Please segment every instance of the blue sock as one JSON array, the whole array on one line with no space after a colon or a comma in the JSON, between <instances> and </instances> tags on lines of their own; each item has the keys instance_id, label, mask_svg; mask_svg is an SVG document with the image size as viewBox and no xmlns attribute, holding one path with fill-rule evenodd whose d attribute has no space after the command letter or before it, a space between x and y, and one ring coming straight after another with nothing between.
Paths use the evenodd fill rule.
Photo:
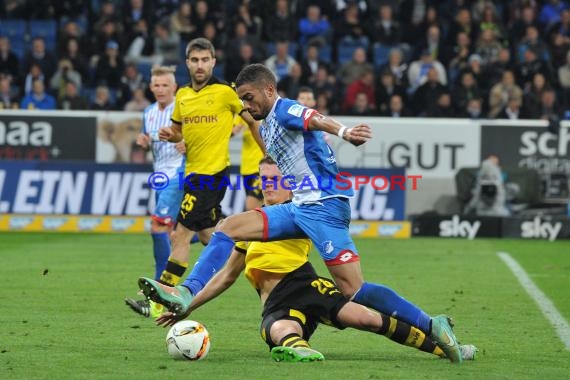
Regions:
<instances>
[{"instance_id":1,"label":"blue sock","mask_svg":"<svg viewBox=\"0 0 570 380\"><path fill-rule=\"evenodd\" d=\"M192 271L182 285L190 289L191 293L195 296L214 275L218 271L224 266L232 251L235 242L225 234L221 232L215 232L206 247L205 247L193 268Z\"/></svg>"},{"instance_id":2,"label":"blue sock","mask_svg":"<svg viewBox=\"0 0 570 380\"><path fill-rule=\"evenodd\" d=\"M383 285L376 284L365 282L360 289L354 296L352 300L357 303L374 309L380 312L394 317L422 330L424 333L429 334L430 332L431 317L418 307L397 294L395 291Z\"/></svg>"},{"instance_id":3,"label":"blue sock","mask_svg":"<svg viewBox=\"0 0 570 380\"><path fill-rule=\"evenodd\" d=\"M169 257L171 252L171 245L168 232L161 232L159 233L151 233L153 241L153 251L155 262L155 280L159 280L162 273L166 266Z\"/></svg>"},{"instance_id":4,"label":"blue sock","mask_svg":"<svg viewBox=\"0 0 570 380\"><path fill-rule=\"evenodd\" d=\"M192 238L190 242L190 244L194 244L200 242L199 238L197 233L195 233Z\"/></svg>"}]
</instances>

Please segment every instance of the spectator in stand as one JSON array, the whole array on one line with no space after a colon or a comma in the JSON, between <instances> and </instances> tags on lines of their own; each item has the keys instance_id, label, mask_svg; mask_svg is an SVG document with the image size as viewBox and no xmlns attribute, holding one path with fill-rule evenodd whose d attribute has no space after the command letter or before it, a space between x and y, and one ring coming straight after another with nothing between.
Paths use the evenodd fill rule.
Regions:
<instances>
[{"instance_id":1,"label":"spectator in stand","mask_svg":"<svg viewBox=\"0 0 570 380\"><path fill-rule=\"evenodd\" d=\"M372 42L390 46L396 46L400 44L402 40L402 33L400 25L398 21L393 18L393 7L389 4L382 4L378 10L379 18L373 17L369 20L368 29L368 34Z\"/></svg>"},{"instance_id":2,"label":"spectator in stand","mask_svg":"<svg viewBox=\"0 0 570 380\"><path fill-rule=\"evenodd\" d=\"M100 8L99 13L94 15L96 18L92 25L92 31L96 34L107 34L104 31L105 26L110 20L114 25L115 29L115 33L122 34L124 31L122 27L121 16L120 10L116 9L115 3L111 0L104 0L101 4ZM118 36L109 36L108 39L112 39L117 40ZM102 42L102 46L98 46L104 48L104 44L107 39Z\"/></svg>"},{"instance_id":3,"label":"spectator in stand","mask_svg":"<svg viewBox=\"0 0 570 380\"><path fill-rule=\"evenodd\" d=\"M517 47L517 51L518 57L519 62L524 62L525 58L524 55L527 50L533 50L537 56L541 60L549 60L548 50L546 44L542 40L539 33L539 29L533 26L527 27L525 36Z\"/></svg>"},{"instance_id":4,"label":"spectator in stand","mask_svg":"<svg viewBox=\"0 0 570 380\"><path fill-rule=\"evenodd\" d=\"M152 0L151 4L153 4L153 15L156 20L162 20L172 14L176 9L180 0Z\"/></svg>"},{"instance_id":5,"label":"spectator in stand","mask_svg":"<svg viewBox=\"0 0 570 380\"><path fill-rule=\"evenodd\" d=\"M328 44L330 40L331 27L328 20L321 15L321 8L315 4L307 6L306 17L301 19L298 24L299 26L299 44L304 45L314 42L324 45Z\"/></svg>"},{"instance_id":6,"label":"spectator in stand","mask_svg":"<svg viewBox=\"0 0 570 380\"><path fill-rule=\"evenodd\" d=\"M282 79L289 74L292 68L297 62L293 57L289 55L289 43L286 41L280 41L276 43L276 53L271 56L264 62L265 66L269 68L273 73L276 77L278 81Z\"/></svg>"},{"instance_id":7,"label":"spectator in stand","mask_svg":"<svg viewBox=\"0 0 570 380\"><path fill-rule=\"evenodd\" d=\"M196 27L195 34L197 36L202 36L203 34L204 28L207 22L212 21L217 21L210 15L208 3L203 0L199 0L194 3L194 12L192 12L192 24Z\"/></svg>"},{"instance_id":8,"label":"spectator in stand","mask_svg":"<svg viewBox=\"0 0 570 380\"><path fill-rule=\"evenodd\" d=\"M426 6L427 6L428 1L424 0L404 0L399 3L399 9L398 13L400 18L400 21L404 29L405 41L412 44L416 41L417 35L425 35L426 28L422 30L419 30L427 15L429 10Z\"/></svg>"},{"instance_id":9,"label":"spectator in stand","mask_svg":"<svg viewBox=\"0 0 570 380\"><path fill-rule=\"evenodd\" d=\"M124 108L125 111L142 112L145 108L151 104L145 96L145 90L142 88L136 88L133 92L133 96L131 100L127 102Z\"/></svg>"},{"instance_id":10,"label":"spectator in stand","mask_svg":"<svg viewBox=\"0 0 570 380\"><path fill-rule=\"evenodd\" d=\"M226 60L225 54L226 44L225 34L219 33L213 21L210 21L205 24L203 37L209 40L214 45L215 49L215 56L218 63L225 62Z\"/></svg>"},{"instance_id":11,"label":"spectator in stand","mask_svg":"<svg viewBox=\"0 0 570 380\"><path fill-rule=\"evenodd\" d=\"M381 67L380 72L388 71L394 75L396 85L404 87L407 87L408 83L408 66L404 60L404 56L402 50L399 48L392 48L389 53L388 61L385 65Z\"/></svg>"},{"instance_id":12,"label":"spectator in stand","mask_svg":"<svg viewBox=\"0 0 570 380\"><path fill-rule=\"evenodd\" d=\"M447 52L445 56L448 63L448 74L450 83L455 83L461 72L469 70L469 58L471 55L471 42L468 35L463 32L457 34L457 44L452 48L447 50Z\"/></svg>"},{"instance_id":13,"label":"spectator in stand","mask_svg":"<svg viewBox=\"0 0 570 380\"><path fill-rule=\"evenodd\" d=\"M82 77L85 81L89 80L89 66L88 61L85 55L80 50L84 47L80 45L79 40L75 38L68 39L63 53L61 57L69 60L72 64L75 70L79 72Z\"/></svg>"},{"instance_id":14,"label":"spectator in stand","mask_svg":"<svg viewBox=\"0 0 570 380\"><path fill-rule=\"evenodd\" d=\"M491 84L489 83L488 78L485 78L484 71L482 67L482 59L478 54L473 54L469 57L468 64L468 69L466 70L472 73L474 78L482 92L485 93Z\"/></svg>"},{"instance_id":15,"label":"spectator in stand","mask_svg":"<svg viewBox=\"0 0 570 380\"><path fill-rule=\"evenodd\" d=\"M264 23L264 33L266 40L271 42L284 41L292 41L296 38L297 27L295 18L291 13L290 5L288 0L277 0L275 6L275 11L267 16Z\"/></svg>"},{"instance_id":16,"label":"spectator in stand","mask_svg":"<svg viewBox=\"0 0 570 380\"><path fill-rule=\"evenodd\" d=\"M562 36L566 43L570 43L570 9L566 8L561 15L560 21L556 22L548 27L546 30L547 34L547 38L546 39L550 40L552 34L559 34Z\"/></svg>"},{"instance_id":17,"label":"spectator in stand","mask_svg":"<svg viewBox=\"0 0 570 380\"><path fill-rule=\"evenodd\" d=\"M154 42L154 54L163 58L162 63L166 65L175 65L179 63L180 59L180 35L170 30L167 21L157 23L155 27Z\"/></svg>"},{"instance_id":18,"label":"spectator in stand","mask_svg":"<svg viewBox=\"0 0 570 380\"><path fill-rule=\"evenodd\" d=\"M357 93L365 93L367 96L367 100L370 107L375 108L376 106L376 101L374 84L375 80L373 70L367 70L362 72L361 76L347 87L342 106L342 111L347 112L352 109L356 101Z\"/></svg>"},{"instance_id":19,"label":"spectator in stand","mask_svg":"<svg viewBox=\"0 0 570 380\"><path fill-rule=\"evenodd\" d=\"M86 99L79 95L77 85L73 82L69 81L65 83L65 91L63 96L58 99L58 104L57 108L61 110L86 110L89 108L88 103Z\"/></svg>"},{"instance_id":20,"label":"spectator in stand","mask_svg":"<svg viewBox=\"0 0 570 380\"><path fill-rule=\"evenodd\" d=\"M550 35L549 54L551 58L550 64L553 69L556 70L561 66L565 64L566 58L566 54L570 49L570 40L564 37L559 33L553 33Z\"/></svg>"},{"instance_id":21,"label":"spectator in stand","mask_svg":"<svg viewBox=\"0 0 570 380\"><path fill-rule=\"evenodd\" d=\"M432 108L427 110L426 117L446 118L450 118L457 117L452 106L450 94L448 92L444 92L438 95L436 105Z\"/></svg>"},{"instance_id":22,"label":"spectator in stand","mask_svg":"<svg viewBox=\"0 0 570 380\"><path fill-rule=\"evenodd\" d=\"M258 62L265 58L265 50L260 40L255 36L248 34L246 24L242 21L238 21L234 27L234 36L228 42L225 53L227 63L226 68L228 64L231 65L235 65L236 60L242 59L245 57L240 57L240 47L245 44L249 45L252 50L251 62ZM231 77L225 76L230 80L235 79L239 70Z\"/></svg>"},{"instance_id":23,"label":"spectator in stand","mask_svg":"<svg viewBox=\"0 0 570 380\"><path fill-rule=\"evenodd\" d=\"M8 37L4 36L0 36L0 74L9 74L17 83L20 76L19 60L16 54L11 50L11 46Z\"/></svg>"},{"instance_id":24,"label":"spectator in stand","mask_svg":"<svg viewBox=\"0 0 570 380\"><path fill-rule=\"evenodd\" d=\"M322 94L327 97L327 105L330 107L334 107L333 97L336 92L336 78L334 75L330 75L327 66L320 66L315 77L315 81L312 86L314 90L317 97Z\"/></svg>"},{"instance_id":25,"label":"spectator in stand","mask_svg":"<svg viewBox=\"0 0 570 380\"><path fill-rule=\"evenodd\" d=\"M316 102L314 94L314 92L311 88L306 86L303 86L299 88L299 90L298 95L296 100L301 104L305 106L310 108L314 108L316 106Z\"/></svg>"},{"instance_id":26,"label":"spectator in stand","mask_svg":"<svg viewBox=\"0 0 570 380\"><path fill-rule=\"evenodd\" d=\"M566 63L559 67L557 74L558 80L558 84L559 82L561 88L561 92L563 96L563 101L564 108L568 108L570 104L570 49L566 55Z\"/></svg>"},{"instance_id":27,"label":"spectator in stand","mask_svg":"<svg viewBox=\"0 0 570 380\"><path fill-rule=\"evenodd\" d=\"M486 82L490 85L498 83L501 79L503 74L505 70L515 71L515 67L511 59L510 50L507 48L502 48L499 53L498 61L491 65L486 67L484 71L484 77L487 78ZM487 91L488 87L481 90Z\"/></svg>"},{"instance_id":28,"label":"spectator in stand","mask_svg":"<svg viewBox=\"0 0 570 380\"><path fill-rule=\"evenodd\" d=\"M316 81L316 75L319 67L322 65L326 66L327 64L319 58L319 45L312 44L308 46L305 54L305 58L303 59L301 64L303 75L302 82L311 85Z\"/></svg>"},{"instance_id":29,"label":"spectator in stand","mask_svg":"<svg viewBox=\"0 0 570 380\"><path fill-rule=\"evenodd\" d=\"M190 1L181 1L178 8L170 17L170 29L179 34L182 41L188 41L196 37L196 27L192 23L192 7Z\"/></svg>"},{"instance_id":30,"label":"spectator in stand","mask_svg":"<svg viewBox=\"0 0 570 380\"><path fill-rule=\"evenodd\" d=\"M369 44L369 39L365 32L364 23L359 13L358 7L355 3L351 3L346 6L342 12L342 16L336 23L334 30L334 38L335 42L354 46L363 46L367 47Z\"/></svg>"},{"instance_id":31,"label":"spectator in stand","mask_svg":"<svg viewBox=\"0 0 570 380\"><path fill-rule=\"evenodd\" d=\"M238 57L230 59L226 62L225 69L225 79L230 82L234 81L241 70L244 66L257 62L254 53L253 47L248 43L244 43L239 46L239 53ZM233 46L230 43L229 46Z\"/></svg>"},{"instance_id":32,"label":"spectator in stand","mask_svg":"<svg viewBox=\"0 0 570 380\"><path fill-rule=\"evenodd\" d=\"M452 94L452 100L453 106L457 115L463 115L467 112L467 108L468 104L471 99L480 99L482 95L478 87L474 77L472 73L466 70L461 76L460 84L453 89Z\"/></svg>"},{"instance_id":33,"label":"spectator in stand","mask_svg":"<svg viewBox=\"0 0 570 380\"><path fill-rule=\"evenodd\" d=\"M396 83L396 79L394 75L391 71L385 70L381 72L379 82L376 87L376 96L377 108L380 113L386 113L389 107L389 102L393 95L399 95L402 99L406 99L406 88Z\"/></svg>"},{"instance_id":34,"label":"spectator in stand","mask_svg":"<svg viewBox=\"0 0 570 380\"><path fill-rule=\"evenodd\" d=\"M119 26L114 19L105 19L101 27L100 31L96 32L92 40L91 45L92 50L91 55L102 55L106 48L108 42L112 41L116 43L120 52L124 47L125 38ZM146 20L142 19L136 25L141 29L147 26ZM126 36L131 43L134 38L133 35Z\"/></svg>"},{"instance_id":35,"label":"spectator in stand","mask_svg":"<svg viewBox=\"0 0 570 380\"><path fill-rule=\"evenodd\" d=\"M394 94L390 97L388 105L388 109L381 114L382 116L398 118L401 117L412 117L413 115L411 111L405 106L404 99L403 97L397 94Z\"/></svg>"},{"instance_id":36,"label":"spectator in stand","mask_svg":"<svg viewBox=\"0 0 570 380\"><path fill-rule=\"evenodd\" d=\"M503 119L516 120L524 118L521 112L521 103L519 99L513 98L509 98L505 107L500 111L496 117L498 119ZM490 118L494 118L493 116L489 116Z\"/></svg>"},{"instance_id":37,"label":"spectator in stand","mask_svg":"<svg viewBox=\"0 0 570 380\"><path fill-rule=\"evenodd\" d=\"M18 99L12 91L12 77L8 74L0 73L0 109L18 109L19 107Z\"/></svg>"},{"instance_id":38,"label":"spectator in stand","mask_svg":"<svg viewBox=\"0 0 570 380\"><path fill-rule=\"evenodd\" d=\"M104 85L98 85L95 90L95 96L93 101L89 107L91 110L110 111L115 109L114 105L111 101L110 96L110 91L108 87Z\"/></svg>"},{"instance_id":39,"label":"spectator in stand","mask_svg":"<svg viewBox=\"0 0 570 380\"><path fill-rule=\"evenodd\" d=\"M502 43L502 41L506 39L506 34L503 26L500 19L497 17L496 9L492 3L486 3L482 13L479 28L480 32L482 33L488 30L491 31L497 40Z\"/></svg>"},{"instance_id":40,"label":"spectator in stand","mask_svg":"<svg viewBox=\"0 0 570 380\"><path fill-rule=\"evenodd\" d=\"M32 86L32 92L23 98L20 104L20 109L56 110L56 102L55 98L45 92L45 87L44 82L40 79L34 79Z\"/></svg>"},{"instance_id":41,"label":"spectator in stand","mask_svg":"<svg viewBox=\"0 0 570 380\"><path fill-rule=\"evenodd\" d=\"M125 33L129 34L134 30L135 26L139 20L144 19L148 25L154 25L154 18L153 13L151 9L151 2L147 2L143 0L128 0L124 2L123 20L122 23L125 29Z\"/></svg>"},{"instance_id":42,"label":"spectator in stand","mask_svg":"<svg viewBox=\"0 0 570 380\"><path fill-rule=\"evenodd\" d=\"M538 58L536 52L532 49L527 49L524 54L524 62L517 67L517 83L523 88L529 85L532 81L532 79L536 73L541 73L544 75L548 82L552 82L551 78L552 78L548 63Z\"/></svg>"},{"instance_id":43,"label":"spectator in stand","mask_svg":"<svg viewBox=\"0 0 570 380\"><path fill-rule=\"evenodd\" d=\"M441 58L445 58L445 51L441 35L440 29L437 25L433 25L428 28L427 33L424 39L419 41L416 46L417 46L416 56L419 57L427 51L431 55L434 60L441 62Z\"/></svg>"},{"instance_id":44,"label":"spectator in stand","mask_svg":"<svg viewBox=\"0 0 570 380\"><path fill-rule=\"evenodd\" d=\"M122 108L128 101L132 99L134 90L140 88L147 89L148 85L145 81L143 75L139 71L135 64L127 64L125 68L124 72L120 79L120 84L119 89L117 95L118 95L117 104L118 108Z\"/></svg>"},{"instance_id":45,"label":"spectator in stand","mask_svg":"<svg viewBox=\"0 0 570 380\"><path fill-rule=\"evenodd\" d=\"M247 29L247 33L254 36L260 40L262 33L262 22L260 18L256 16L252 15L250 8L250 1L242 1L239 5L237 14L235 18L234 17L234 22L239 21L244 23Z\"/></svg>"},{"instance_id":46,"label":"spectator in stand","mask_svg":"<svg viewBox=\"0 0 570 380\"><path fill-rule=\"evenodd\" d=\"M369 71L373 71L373 65L367 61L366 50L360 46L359 48L355 49L353 53L352 60L347 62L343 65L341 67L337 75L343 85L347 86L362 76L363 73Z\"/></svg>"},{"instance_id":47,"label":"spectator in stand","mask_svg":"<svg viewBox=\"0 0 570 380\"><path fill-rule=\"evenodd\" d=\"M426 82L419 87L413 96L413 102L414 112L419 116L424 116L427 114L431 114L435 108L440 95L445 92L447 92L447 88L441 82L439 75L439 73L435 67L430 67L427 72Z\"/></svg>"},{"instance_id":48,"label":"spectator in stand","mask_svg":"<svg viewBox=\"0 0 570 380\"><path fill-rule=\"evenodd\" d=\"M540 106L539 111L536 117L545 120L560 120L561 116L560 108L558 103L556 99L556 92L552 88L548 88L542 93ZM530 118L535 118L535 115L531 115Z\"/></svg>"},{"instance_id":49,"label":"spectator in stand","mask_svg":"<svg viewBox=\"0 0 570 380\"><path fill-rule=\"evenodd\" d=\"M56 71L57 63L52 53L47 51L45 47L45 40L41 37L35 37L32 42L32 46L31 51L26 54L23 60L22 65L23 73L28 72L33 64L38 64L41 68L42 71L47 78L51 78L55 71Z\"/></svg>"},{"instance_id":50,"label":"spectator in stand","mask_svg":"<svg viewBox=\"0 0 570 380\"><path fill-rule=\"evenodd\" d=\"M540 25L536 19L536 14L535 10L532 5L525 5L522 9L520 13L520 18L515 21L512 25L509 32L510 44L512 46L518 46L521 41L527 33L527 28L530 26L534 26L538 30L540 29Z\"/></svg>"},{"instance_id":51,"label":"spectator in stand","mask_svg":"<svg viewBox=\"0 0 570 380\"><path fill-rule=\"evenodd\" d=\"M277 91L279 92L280 96L292 99L296 99L298 95L300 88L306 83L302 83L302 71L301 67L298 63L294 63L291 67L289 73L277 82Z\"/></svg>"},{"instance_id":52,"label":"spectator in stand","mask_svg":"<svg viewBox=\"0 0 570 380\"><path fill-rule=\"evenodd\" d=\"M428 80L428 73L432 68L437 71L438 81L445 86L447 82L446 70L442 63L434 59L429 50L425 49L422 53L420 59L411 63L408 73L408 77L410 86L409 91L413 93Z\"/></svg>"},{"instance_id":53,"label":"spectator in stand","mask_svg":"<svg viewBox=\"0 0 570 380\"><path fill-rule=\"evenodd\" d=\"M503 111L509 101L513 101L513 106L510 110L515 110L514 103L516 102L519 108L522 103L523 91L515 82L515 78L513 72L507 69L503 74L501 82L494 85L491 89L489 97L489 105L490 109L489 114L489 118L497 118L500 112Z\"/></svg>"},{"instance_id":54,"label":"spectator in stand","mask_svg":"<svg viewBox=\"0 0 570 380\"><path fill-rule=\"evenodd\" d=\"M329 99L326 95L325 93L320 93L322 94L317 95L316 104L315 108L320 114L325 115L329 115L332 113L329 107Z\"/></svg>"},{"instance_id":55,"label":"spectator in stand","mask_svg":"<svg viewBox=\"0 0 570 380\"><path fill-rule=\"evenodd\" d=\"M532 80L532 83L524 89L523 98L523 106L527 115L531 118L540 118L541 113L542 101L542 96L544 92L550 88L543 74L539 73L535 73Z\"/></svg>"},{"instance_id":56,"label":"spectator in stand","mask_svg":"<svg viewBox=\"0 0 570 380\"><path fill-rule=\"evenodd\" d=\"M470 99L468 103L466 108L466 112L462 115L460 115L460 116L476 120L476 119L480 119L483 118L483 102L481 98L472 98L474 99Z\"/></svg>"},{"instance_id":57,"label":"spectator in stand","mask_svg":"<svg viewBox=\"0 0 570 380\"><path fill-rule=\"evenodd\" d=\"M454 21L451 25L448 32L448 38L447 40L449 44L453 44L457 38L457 34L461 32L467 33L472 41L477 41L479 32L479 27L472 21L470 10L466 8L462 8L458 10Z\"/></svg>"},{"instance_id":58,"label":"spectator in stand","mask_svg":"<svg viewBox=\"0 0 570 380\"><path fill-rule=\"evenodd\" d=\"M426 36L428 29L432 26L438 26L443 24L439 18L438 11L434 3L431 6L429 1L425 4L423 4L425 12L422 18L418 24L408 24L406 25L402 24L406 31L406 36L405 41L411 45L415 45L418 38L418 36ZM425 1L421 0L416 2L415 6Z\"/></svg>"},{"instance_id":59,"label":"spectator in stand","mask_svg":"<svg viewBox=\"0 0 570 380\"><path fill-rule=\"evenodd\" d=\"M25 95L29 95L33 90L33 82L36 80L41 80L45 85L48 78L44 74L40 65L36 63L33 63L30 68L29 72L25 75L23 85L21 88L21 92Z\"/></svg>"},{"instance_id":60,"label":"spectator in stand","mask_svg":"<svg viewBox=\"0 0 570 380\"><path fill-rule=\"evenodd\" d=\"M494 31L490 29L486 29L481 32L476 48L476 52L482 59L482 63L484 68L489 67L495 64L498 60L499 54L502 48L501 44L498 42Z\"/></svg>"},{"instance_id":61,"label":"spectator in stand","mask_svg":"<svg viewBox=\"0 0 570 380\"><path fill-rule=\"evenodd\" d=\"M546 4L542 6L540 14L538 20L541 24L545 26L545 27L557 22L560 20L561 14L568 6L565 1L555 0L547 0Z\"/></svg>"},{"instance_id":62,"label":"spectator in stand","mask_svg":"<svg viewBox=\"0 0 570 380\"><path fill-rule=\"evenodd\" d=\"M52 94L57 95L57 99L62 98L65 92L66 82L73 82L80 91L81 89L82 81L81 74L74 69L72 63L64 58L59 61L58 68L56 72L52 77L50 81L50 89Z\"/></svg>"},{"instance_id":63,"label":"spectator in stand","mask_svg":"<svg viewBox=\"0 0 570 380\"><path fill-rule=\"evenodd\" d=\"M77 41L81 41L81 45L85 45L90 42L85 38L84 33L81 29L77 22L69 19L64 25L59 35L57 42L57 50L60 57L66 54L67 47L69 40L73 39Z\"/></svg>"},{"instance_id":64,"label":"spectator in stand","mask_svg":"<svg viewBox=\"0 0 570 380\"><path fill-rule=\"evenodd\" d=\"M139 19L136 23L132 34L129 39L130 42L127 51L125 59L127 62L136 64L143 63L158 65L163 61L163 57L161 55L155 54L155 39L150 32L148 24L145 19ZM177 55L180 53L177 47Z\"/></svg>"},{"instance_id":65,"label":"spectator in stand","mask_svg":"<svg viewBox=\"0 0 570 380\"><path fill-rule=\"evenodd\" d=\"M374 110L374 106L369 102L368 95L364 92L360 92L356 94L353 106L347 111L347 115L358 116L374 116L375 114Z\"/></svg>"},{"instance_id":66,"label":"spectator in stand","mask_svg":"<svg viewBox=\"0 0 570 380\"><path fill-rule=\"evenodd\" d=\"M124 63L119 53L119 44L114 41L109 41L106 45L105 53L98 61L95 72L95 84L105 84L111 88L115 88L119 87L121 78L124 68Z\"/></svg>"}]
</instances>

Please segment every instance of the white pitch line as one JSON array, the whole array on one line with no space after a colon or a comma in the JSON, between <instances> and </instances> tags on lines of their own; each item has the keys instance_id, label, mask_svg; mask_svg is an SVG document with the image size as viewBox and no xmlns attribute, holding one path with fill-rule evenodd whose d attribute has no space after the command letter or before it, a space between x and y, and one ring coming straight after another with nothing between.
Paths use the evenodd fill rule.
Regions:
<instances>
[{"instance_id":1,"label":"white pitch line","mask_svg":"<svg viewBox=\"0 0 570 380\"><path fill-rule=\"evenodd\" d=\"M525 271L508 253L502 252L497 252L498 255L505 263L513 273L523 287L530 296L537 304L541 311L554 327L558 336L565 346L567 350L570 350L570 326L569 324L556 308L550 299L538 288Z\"/></svg>"}]
</instances>

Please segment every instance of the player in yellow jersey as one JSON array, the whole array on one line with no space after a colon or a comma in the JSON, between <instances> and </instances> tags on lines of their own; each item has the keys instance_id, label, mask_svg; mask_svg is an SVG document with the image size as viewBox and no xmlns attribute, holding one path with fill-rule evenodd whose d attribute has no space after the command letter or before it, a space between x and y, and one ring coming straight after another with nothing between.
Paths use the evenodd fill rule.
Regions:
<instances>
[{"instance_id":1,"label":"player in yellow jersey","mask_svg":"<svg viewBox=\"0 0 570 380\"><path fill-rule=\"evenodd\" d=\"M261 206L263 197L261 191L261 183L258 172L259 168L259 163L263 156L263 152L255 140L249 128L241 116L237 115L234 121L234 133L239 133L243 128L243 143L241 152L240 175L243 180L242 186L243 186L246 194L245 209L251 210Z\"/></svg>"},{"instance_id":2,"label":"player in yellow jersey","mask_svg":"<svg viewBox=\"0 0 570 380\"><path fill-rule=\"evenodd\" d=\"M229 144L235 115L242 115L247 124L252 128L256 128L256 124L246 111L244 112L242 103L231 86L213 76L213 69L216 62L214 48L210 41L204 38L198 38L189 42L186 49L186 63L191 79L190 83L180 88L176 95L174 108L171 119L171 126L159 129L159 138L163 141L177 142L183 139L186 145L186 157L184 187L184 195L177 218L178 224L172 236L172 250L167 265L160 278L162 284L177 285L188 264L190 241L196 232L204 245L208 242L215 226L221 217L221 202L225 194L228 176L229 156ZM224 266L222 261L219 266Z\"/></svg>"},{"instance_id":3,"label":"player in yellow jersey","mask_svg":"<svg viewBox=\"0 0 570 380\"><path fill-rule=\"evenodd\" d=\"M157 319L157 323L166 326L171 325L222 293L233 284L241 272L245 270L245 276L257 291L264 306L262 315L261 336L270 347L272 358L277 361L299 361L303 362L324 360L324 355L310 347L308 341L320 322L342 329L351 327L384 335L393 341L444 357L443 351L420 330L394 318L376 312L346 299L337 288L332 280L318 276L308 260L311 243L310 239L292 239L283 241L265 242L237 243L225 267L215 275L193 299L186 314L178 316L168 312ZM290 197L290 192L282 187L274 187L269 181L263 190L264 202L269 205L287 202ZM275 162L265 157L260 163L260 176L271 178L277 177L280 182L282 176ZM474 353L474 346L469 346Z\"/></svg>"}]
</instances>

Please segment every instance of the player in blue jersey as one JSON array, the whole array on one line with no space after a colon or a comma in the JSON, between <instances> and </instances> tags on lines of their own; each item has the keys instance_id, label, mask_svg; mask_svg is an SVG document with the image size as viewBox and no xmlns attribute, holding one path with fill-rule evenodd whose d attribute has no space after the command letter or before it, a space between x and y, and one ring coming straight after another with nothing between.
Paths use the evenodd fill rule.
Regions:
<instances>
[{"instance_id":1,"label":"player in blue jersey","mask_svg":"<svg viewBox=\"0 0 570 380\"><path fill-rule=\"evenodd\" d=\"M169 125L174 106L174 98L176 87L174 69L169 67L154 67L151 72L150 89L157 101L145 109L143 115L143 128L137 139L136 143L144 149L153 151L153 168L157 180L154 184L155 191L155 205L151 215L151 235L153 242L153 251L155 262L155 278L159 279L165 267L171 252L170 234L178 214L183 195L178 185L178 173L184 171L185 154L185 147L184 142L174 143L159 141L158 132L160 128ZM159 315L162 310L161 306L144 300L136 300L127 297L124 302L136 312L146 317ZM164 177L156 175L158 173L163 173Z\"/></svg>"},{"instance_id":2,"label":"player in blue jersey","mask_svg":"<svg viewBox=\"0 0 570 380\"><path fill-rule=\"evenodd\" d=\"M353 196L353 191L337 180L339 172L334 154L323 138L323 132L335 134L356 146L363 144L371 138L371 127L361 124L349 129L332 118L321 115L315 110L304 106L293 100L278 97L275 76L262 64L253 64L243 68L236 80L238 94L244 103L244 107L255 120L264 120L259 129L267 152L277 163L285 178L293 178L297 185L293 187L293 203L275 205L231 216L218 224L209 244L202 253L192 272L181 286L169 287L147 278L139 278L139 285L147 297L161 300L166 307L180 318L186 316L193 295L200 291L213 274L221 268L231 253L235 241L269 241L296 238L308 236L315 245L342 293L353 301L404 321L428 334L444 351L450 360L457 363L462 361L459 345L451 327L450 319L445 316L431 317L415 305L400 296L387 286L364 281L356 248L349 234L350 213L349 198Z\"/></svg>"}]
</instances>

